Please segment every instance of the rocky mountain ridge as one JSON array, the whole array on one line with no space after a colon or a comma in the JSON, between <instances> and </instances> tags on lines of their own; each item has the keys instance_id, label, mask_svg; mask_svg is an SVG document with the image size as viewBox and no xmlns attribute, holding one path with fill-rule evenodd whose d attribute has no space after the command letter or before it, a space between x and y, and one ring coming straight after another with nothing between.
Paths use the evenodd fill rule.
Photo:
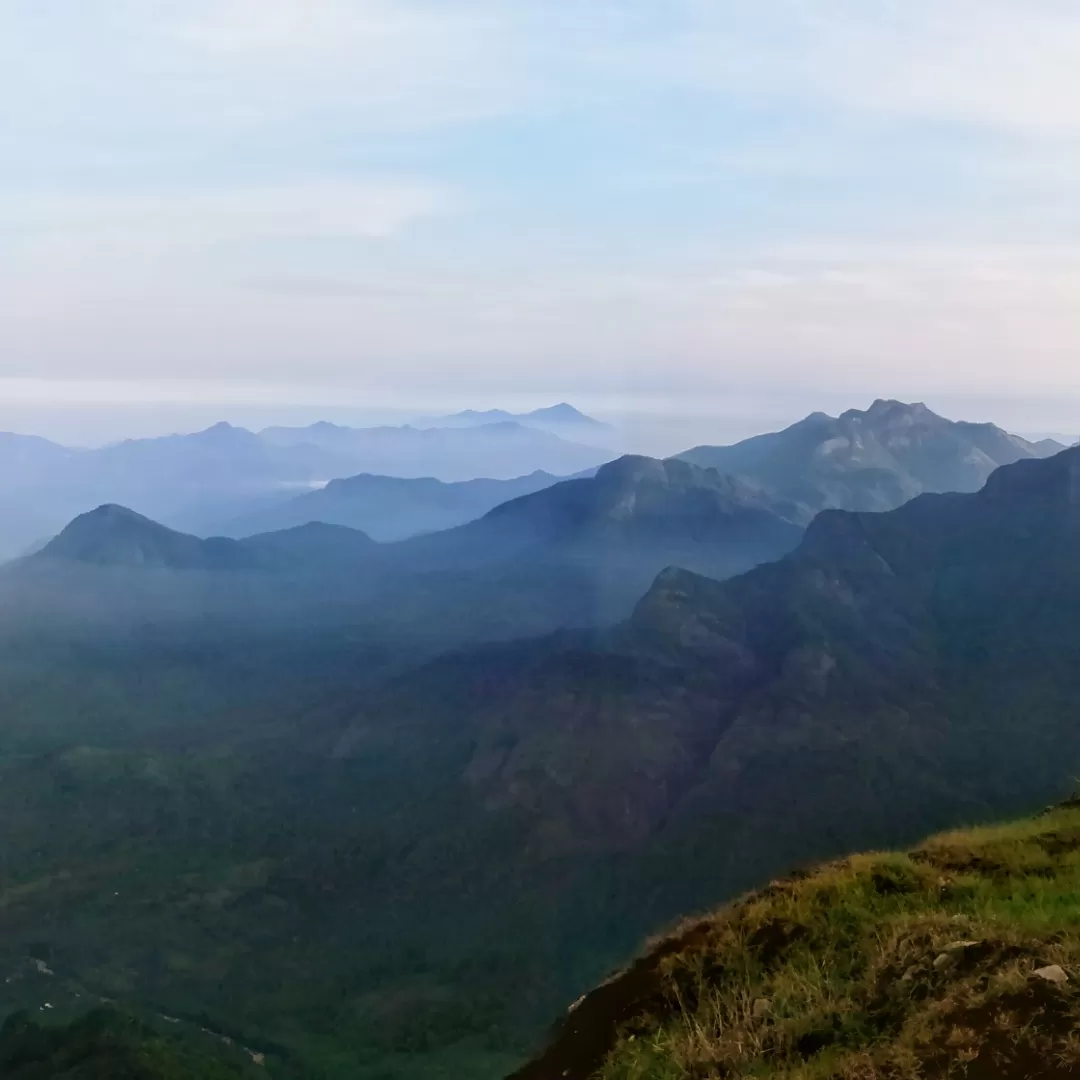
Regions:
<instances>
[{"instance_id":1,"label":"rocky mountain ridge","mask_svg":"<svg viewBox=\"0 0 1080 1080\"><path fill-rule=\"evenodd\" d=\"M805 522L822 509L880 511L893 509L921 493L974 492L981 488L995 468L1022 460L1048 457L1066 448L1048 439L1034 444L990 424L949 421L922 405L878 399L865 411L851 409L837 417L814 413L784 431L758 436L728 447L698 447L679 456L686 460L747 478L775 495L800 504Z\"/></svg>"}]
</instances>

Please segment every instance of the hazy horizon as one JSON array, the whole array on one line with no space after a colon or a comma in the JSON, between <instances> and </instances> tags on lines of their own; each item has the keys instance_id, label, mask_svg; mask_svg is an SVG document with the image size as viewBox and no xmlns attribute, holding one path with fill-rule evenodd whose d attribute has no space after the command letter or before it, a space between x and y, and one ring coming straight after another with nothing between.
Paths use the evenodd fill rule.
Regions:
<instances>
[{"instance_id":1,"label":"hazy horizon","mask_svg":"<svg viewBox=\"0 0 1080 1080\"><path fill-rule=\"evenodd\" d=\"M721 439L779 424L833 401L833 410L887 395L1024 431L1071 430L1080 411L1080 217L1077 213L1080 13L1057 2L841 3L588 2L560 9L534 2L388 0L107 0L77 8L19 0L0 11L0 243L0 427L67 424L80 440L115 423L136 434L135 406L201 416L308 415L331 406L432 410L572 400L599 414L696 418L713 411ZM764 402L748 425L729 401Z\"/></svg>"},{"instance_id":2,"label":"hazy horizon","mask_svg":"<svg viewBox=\"0 0 1080 1080\"><path fill-rule=\"evenodd\" d=\"M1080 0L0 0L0 1072L5 1080L358 1080L533 1080L952 1075L1064 1075L1080 1066L1080 621ZM924 841L930 835L1062 804L1050 817Z\"/></svg>"},{"instance_id":3,"label":"hazy horizon","mask_svg":"<svg viewBox=\"0 0 1080 1080\"><path fill-rule=\"evenodd\" d=\"M130 403L123 405L11 406L0 402L0 431L40 436L68 446L88 448L126 440L196 432L222 422L256 431L273 426L307 426L322 420L350 427L397 426L416 423L470 408L524 412L557 404L556 398L513 397L464 404L454 398L441 407L375 408L338 404L262 404ZM700 444L726 444L785 427L818 410L835 416L849 409L866 409L878 395L775 395L731 397L721 401L699 403L697 410L677 412L661 400L653 410L643 410L590 399L568 399L568 403L617 429L611 442L613 451L667 456ZM1071 443L1080 438L1080 423L1070 401L1001 401L940 397L920 400L947 419L994 423L1010 432L1031 439L1051 437Z\"/></svg>"}]
</instances>

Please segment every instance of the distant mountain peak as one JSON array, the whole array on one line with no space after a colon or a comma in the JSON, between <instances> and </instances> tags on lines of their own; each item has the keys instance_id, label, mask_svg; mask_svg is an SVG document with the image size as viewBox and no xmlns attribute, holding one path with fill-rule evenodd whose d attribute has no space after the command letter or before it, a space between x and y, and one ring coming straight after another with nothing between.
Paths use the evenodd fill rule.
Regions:
<instances>
[{"instance_id":1,"label":"distant mountain peak","mask_svg":"<svg viewBox=\"0 0 1080 1080\"><path fill-rule=\"evenodd\" d=\"M596 475L597 479L602 479L616 477L628 479L651 477L662 479L667 478L667 463L661 460L642 455L627 454L603 465L598 469Z\"/></svg>"},{"instance_id":2,"label":"distant mountain peak","mask_svg":"<svg viewBox=\"0 0 1080 1080\"><path fill-rule=\"evenodd\" d=\"M349 526L315 520L280 530L255 535L249 539L254 540L270 537L286 539L329 540L348 540L358 545L375 545L376 541L362 530Z\"/></svg>"},{"instance_id":3,"label":"distant mountain peak","mask_svg":"<svg viewBox=\"0 0 1080 1080\"><path fill-rule=\"evenodd\" d=\"M199 434L203 436L215 436L230 437L240 434L249 434L246 429L238 427L227 421L220 421L203 430Z\"/></svg>"},{"instance_id":4,"label":"distant mountain peak","mask_svg":"<svg viewBox=\"0 0 1080 1080\"><path fill-rule=\"evenodd\" d=\"M1031 444L991 424L974 424L941 417L921 402L909 403L880 397L865 410L851 409L834 418L817 412L784 430L755 437L729 447L698 447L679 456L685 460L748 480L775 495L801 505L804 522L823 509L877 511L893 509L923 492L973 492L979 490L996 468L1026 459L1043 459L1056 451L1057 446Z\"/></svg>"},{"instance_id":5,"label":"distant mountain peak","mask_svg":"<svg viewBox=\"0 0 1080 1080\"><path fill-rule=\"evenodd\" d=\"M226 446L238 443L256 441L258 436L244 428L236 426L226 421L220 421L190 437L202 443L218 443Z\"/></svg>"},{"instance_id":6,"label":"distant mountain peak","mask_svg":"<svg viewBox=\"0 0 1080 1080\"><path fill-rule=\"evenodd\" d=\"M513 423L526 427L570 436L607 435L615 431L610 425L590 417L565 401L551 406L537 409L524 413L514 413L501 409L479 410L469 409L447 416L431 418L427 425L436 427L485 426Z\"/></svg>"},{"instance_id":7,"label":"distant mountain peak","mask_svg":"<svg viewBox=\"0 0 1080 1080\"><path fill-rule=\"evenodd\" d=\"M527 415L528 418L543 419L558 422L598 424L599 422L583 413L568 403L562 402L552 406L535 410Z\"/></svg>"},{"instance_id":8,"label":"distant mountain peak","mask_svg":"<svg viewBox=\"0 0 1080 1080\"><path fill-rule=\"evenodd\" d=\"M75 518L62 532L69 533L99 528L118 527L149 528L165 528L149 518L127 507L113 503L106 503Z\"/></svg>"},{"instance_id":9,"label":"distant mountain peak","mask_svg":"<svg viewBox=\"0 0 1080 1080\"><path fill-rule=\"evenodd\" d=\"M192 536L174 531L128 508L114 504L105 504L74 519L33 558L39 560L64 560L104 566L154 566L173 569L201 568L206 564L206 542Z\"/></svg>"},{"instance_id":10,"label":"distant mountain peak","mask_svg":"<svg viewBox=\"0 0 1080 1080\"><path fill-rule=\"evenodd\" d=\"M502 409L479 410L467 409L453 415L450 419L455 419L484 422L485 423L496 422L515 419L514 415Z\"/></svg>"},{"instance_id":11,"label":"distant mountain peak","mask_svg":"<svg viewBox=\"0 0 1080 1080\"><path fill-rule=\"evenodd\" d=\"M499 506L486 517L490 521L528 523L548 540L571 542L603 533L609 545L620 532L623 541L652 543L662 537L674 549L682 544L734 545L740 535L752 536L770 556L792 549L803 530L791 520L790 506L735 478L676 459L663 460L637 455L625 455L599 468L594 477L567 482Z\"/></svg>"},{"instance_id":12,"label":"distant mountain peak","mask_svg":"<svg viewBox=\"0 0 1080 1080\"><path fill-rule=\"evenodd\" d=\"M864 419L877 422L900 419L907 420L942 420L922 402L908 403L893 399L878 398L865 410L851 409L841 415L840 420L859 420Z\"/></svg>"},{"instance_id":13,"label":"distant mountain peak","mask_svg":"<svg viewBox=\"0 0 1080 1080\"><path fill-rule=\"evenodd\" d=\"M218 536L204 539L169 528L121 505L107 504L74 519L62 532L29 559L36 562L63 561L112 568L227 571L258 569L324 569L334 561L340 564L377 545L365 532L344 526L314 521L284 530L262 533L240 540Z\"/></svg>"}]
</instances>

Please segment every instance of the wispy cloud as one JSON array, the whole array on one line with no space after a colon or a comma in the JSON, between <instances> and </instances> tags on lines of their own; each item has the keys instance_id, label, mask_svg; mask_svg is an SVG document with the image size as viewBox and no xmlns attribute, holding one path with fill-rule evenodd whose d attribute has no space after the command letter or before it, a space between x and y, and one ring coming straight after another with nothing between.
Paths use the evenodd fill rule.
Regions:
<instances>
[{"instance_id":1,"label":"wispy cloud","mask_svg":"<svg viewBox=\"0 0 1080 1080\"><path fill-rule=\"evenodd\" d=\"M1080 132L1080 69L1074 61L1080 49L1080 7L1060 0L869 0L774 0L766 5L749 0L678 0L670 10L679 13L648 38L608 48L604 53L611 68L659 83L679 83L710 92L775 103L822 104L854 113L976 126L1030 135L1055 135Z\"/></svg>"},{"instance_id":2,"label":"wispy cloud","mask_svg":"<svg viewBox=\"0 0 1080 1080\"><path fill-rule=\"evenodd\" d=\"M0 377L195 378L288 379L298 371L325 385L491 387L686 389L784 381L912 392L967 383L1080 391L1080 217L1074 199L1080 168L1080 7L1062 0L658 0L209 0L0 0Z\"/></svg>"},{"instance_id":3,"label":"wispy cloud","mask_svg":"<svg viewBox=\"0 0 1080 1080\"><path fill-rule=\"evenodd\" d=\"M452 196L435 186L418 183L311 181L298 183L200 191L196 189L149 192L40 192L0 193L0 229L10 234L35 235L61 234L73 238L88 234L134 234L164 243L184 241L202 244L240 239L324 237L365 238L388 237L415 220L448 210Z\"/></svg>"}]
</instances>

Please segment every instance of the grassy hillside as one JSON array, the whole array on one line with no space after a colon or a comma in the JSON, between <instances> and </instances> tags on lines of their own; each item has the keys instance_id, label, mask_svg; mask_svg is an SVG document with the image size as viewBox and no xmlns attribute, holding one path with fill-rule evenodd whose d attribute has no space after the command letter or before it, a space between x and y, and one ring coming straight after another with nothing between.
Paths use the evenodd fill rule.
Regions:
<instances>
[{"instance_id":1,"label":"grassy hillside","mask_svg":"<svg viewBox=\"0 0 1080 1080\"><path fill-rule=\"evenodd\" d=\"M654 943L642 960L577 1003L547 1054L517 1074L515 1080L673 1080L694 1077L768 1077L777 1080L905 1080L952 1075L1001 1080L1068 1077L1080 1074L1080 803L1074 801L1037 818L997 827L940 835L910 852L859 855L773 884Z\"/></svg>"}]
</instances>

